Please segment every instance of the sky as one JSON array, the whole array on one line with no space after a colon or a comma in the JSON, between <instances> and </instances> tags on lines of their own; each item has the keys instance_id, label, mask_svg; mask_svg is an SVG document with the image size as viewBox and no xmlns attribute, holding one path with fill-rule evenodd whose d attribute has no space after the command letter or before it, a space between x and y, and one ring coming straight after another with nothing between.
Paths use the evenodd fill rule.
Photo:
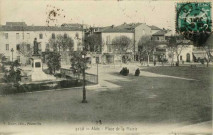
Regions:
<instances>
[{"instance_id":1,"label":"sky","mask_svg":"<svg viewBox=\"0 0 213 135\"><path fill-rule=\"evenodd\" d=\"M173 30L175 29L175 8L176 2L172 1L125 1L75 1L59 0L61 1L53 0L39 0L35 1L31 0L21 0L17 1L13 0L0 0L0 22L3 26L6 22L23 21L27 23L27 25L47 25L46 21L49 15L50 11L54 9L57 13L56 17L53 18L58 20L56 21L50 21L49 25L59 25L63 23L80 23L87 24L90 26L100 26L119 25L125 23L134 23L138 22L145 23L148 25L153 25L157 26L161 28L165 28Z\"/></svg>"}]
</instances>

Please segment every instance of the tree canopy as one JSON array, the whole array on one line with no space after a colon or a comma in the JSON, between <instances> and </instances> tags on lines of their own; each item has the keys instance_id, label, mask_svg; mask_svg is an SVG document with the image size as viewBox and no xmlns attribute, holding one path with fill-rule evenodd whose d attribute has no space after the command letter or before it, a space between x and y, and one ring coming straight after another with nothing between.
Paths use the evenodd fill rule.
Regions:
<instances>
[{"instance_id":1,"label":"tree canopy","mask_svg":"<svg viewBox=\"0 0 213 135\"><path fill-rule=\"evenodd\" d=\"M151 41L151 36L142 36L139 41L138 43L139 51L139 52L144 53L149 53L153 51L154 49L158 44L158 43L152 40Z\"/></svg>"},{"instance_id":2,"label":"tree canopy","mask_svg":"<svg viewBox=\"0 0 213 135\"><path fill-rule=\"evenodd\" d=\"M65 35L67 36L63 35L60 34L56 36L56 39L50 38L49 41L50 47L53 51L57 52L66 51L68 49L69 51L73 51L74 47L74 42L72 38L67 35Z\"/></svg>"},{"instance_id":3,"label":"tree canopy","mask_svg":"<svg viewBox=\"0 0 213 135\"><path fill-rule=\"evenodd\" d=\"M72 69L74 74L78 74L78 75L82 73L85 68L86 70L87 66L88 60L86 57L86 51L76 51L72 53L71 56L71 60L70 58L71 64L71 69Z\"/></svg>"},{"instance_id":4,"label":"tree canopy","mask_svg":"<svg viewBox=\"0 0 213 135\"><path fill-rule=\"evenodd\" d=\"M86 37L85 38L85 48L87 51L94 52L100 52L101 51L101 47L102 43L100 35L94 34L92 34Z\"/></svg>"},{"instance_id":5,"label":"tree canopy","mask_svg":"<svg viewBox=\"0 0 213 135\"><path fill-rule=\"evenodd\" d=\"M55 75L55 71L60 69L61 65L60 60L61 62L61 58L59 57L61 57L59 53L57 52L48 52L46 59L47 61L47 65L49 70L51 74L54 73Z\"/></svg>"},{"instance_id":6,"label":"tree canopy","mask_svg":"<svg viewBox=\"0 0 213 135\"><path fill-rule=\"evenodd\" d=\"M132 45L132 41L129 37L125 36L118 36L120 37L115 37L112 41L112 46L114 51L121 53L125 53L129 50L130 50L134 49L132 48L133 46Z\"/></svg>"}]
</instances>

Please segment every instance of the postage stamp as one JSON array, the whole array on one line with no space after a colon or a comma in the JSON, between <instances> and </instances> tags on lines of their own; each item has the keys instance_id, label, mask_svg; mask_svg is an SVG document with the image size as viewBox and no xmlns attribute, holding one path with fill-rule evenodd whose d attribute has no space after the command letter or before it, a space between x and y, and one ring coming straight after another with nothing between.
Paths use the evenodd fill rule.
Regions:
<instances>
[{"instance_id":1,"label":"postage stamp","mask_svg":"<svg viewBox=\"0 0 213 135\"><path fill-rule=\"evenodd\" d=\"M211 8L211 3L209 2L194 2L192 3L177 3L176 10L176 31L181 33L185 35L187 35L190 33L191 33L191 37L196 34L201 33L205 33L207 34L211 32L212 27ZM190 38L189 36L188 38Z\"/></svg>"}]
</instances>

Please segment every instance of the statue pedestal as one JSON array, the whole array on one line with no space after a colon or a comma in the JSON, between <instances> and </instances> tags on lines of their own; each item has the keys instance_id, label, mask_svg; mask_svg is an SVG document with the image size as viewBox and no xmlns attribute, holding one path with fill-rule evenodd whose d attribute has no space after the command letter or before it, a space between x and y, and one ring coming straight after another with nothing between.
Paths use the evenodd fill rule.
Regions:
<instances>
[{"instance_id":1,"label":"statue pedestal","mask_svg":"<svg viewBox=\"0 0 213 135\"><path fill-rule=\"evenodd\" d=\"M31 60L32 69L31 80L34 81L38 81L51 80L55 80L56 78L54 76L50 75L44 73L42 69L42 62L41 58L37 56L33 56Z\"/></svg>"}]
</instances>

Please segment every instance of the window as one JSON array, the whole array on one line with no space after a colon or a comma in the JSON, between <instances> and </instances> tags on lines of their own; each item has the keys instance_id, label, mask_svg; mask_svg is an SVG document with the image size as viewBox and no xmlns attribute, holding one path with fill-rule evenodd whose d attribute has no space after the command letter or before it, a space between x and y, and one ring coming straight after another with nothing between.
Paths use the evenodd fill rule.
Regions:
<instances>
[{"instance_id":1,"label":"window","mask_svg":"<svg viewBox=\"0 0 213 135\"><path fill-rule=\"evenodd\" d=\"M9 44L6 44L6 50L9 50Z\"/></svg>"},{"instance_id":2,"label":"window","mask_svg":"<svg viewBox=\"0 0 213 135\"><path fill-rule=\"evenodd\" d=\"M17 44L16 46L16 50L18 50L19 52L20 48L20 44Z\"/></svg>"},{"instance_id":3,"label":"window","mask_svg":"<svg viewBox=\"0 0 213 135\"><path fill-rule=\"evenodd\" d=\"M30 39L30 33L27 33L27 39Z\"/></svg>"},{"instance_id":4,"label":"window","mask_svg":"<svg viewBox=\"0 0 213 135\"><path fill-rule=\"evenodd\" d=\"M8 39L8 33L5 33L5 39Z\"/></svg>"},{"instance_id":5,"label":"window","mask_svg":"<svg viewBox=\"0 0 213 135\"><path fill-rule=\"evenodd\" d=\"M55 35L56 34L52 33L52 39L55 39Z\"/></svg>"},{"instance_id":6,"label":"window","mask_svg":"<svg viewBox=\"0 0 213 135\"><path fill-rule=\"evenodd\" d=\"M110 35L106 37L107 39L106 44L110 44L111 42Z\"/></svg>"},{"instance_id":7,"label":"window","mask_svg":"<svg viewBox=\"0 0 213 135\"><path fill-rule=\"evenodd\" d=\"M108 45L108 52L111 52L112 50L112 49L111 45Z\"/></svg>"},{"instance_id":8,"label":"window","mask_svg":"<svg viewBox=\"0 0 213 135\"><path fill-rule=\"evenodd\" d=\"M30 44L27 44L27 51L30 51Z\"/></svg>"},{"instance_id":9,"label":"window","mask_svg":"<svg viewBox=\"0 0 213 135\"><path fill-rule=\"evenodd\" d=\"M37 68L41 67L41 63L39 62L35 62L35 67Z\"/></svg>"},{"instance_id":10,"label":"window","mask_svg":"<svg viewBox=\"0 0 213 135\"><path fill-rule=\"evenodd\" d=\"M39 38L42 39L43 39L43 34L39 34Z\"/></svg>"},{"instance_id":11,"label":"window","mask_svg":"<svg viewBox=\"0 0 213 135\"><path fill-rule=\"evenodd\" d=\"M64 37L65 38L67 38L67 34L65 32Z\"/></svg>"},{"instance_id":12,"label":"window","mask_svg":"<svg viewBox=\"0 0 213 135\"><path fill-rule=\"evenodd\" d=\"M19 37L19 33L16 33L16 39L17 39L21 38Z\"/></svg>"}]
</instances>

